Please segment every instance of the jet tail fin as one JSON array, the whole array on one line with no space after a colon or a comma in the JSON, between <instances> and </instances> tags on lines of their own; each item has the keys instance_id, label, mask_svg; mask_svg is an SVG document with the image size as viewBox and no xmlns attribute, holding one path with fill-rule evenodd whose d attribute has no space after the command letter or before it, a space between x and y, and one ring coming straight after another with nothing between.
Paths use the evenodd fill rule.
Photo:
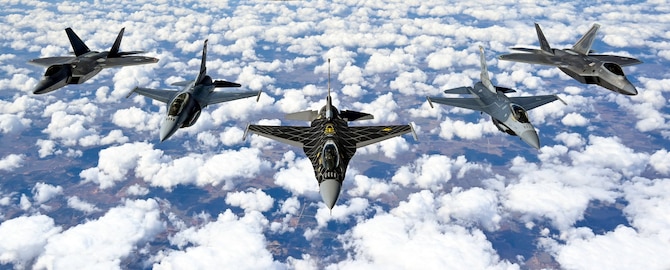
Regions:
<instances>
[{"instance_id":1,"label":"jet tail fin","mask_svg":"<svg viewBox=\"0 0 670 270\"><path fill-rule=\"evenodd\" d=\"M591 47L594 40L597 32L600 26L600 25L596 23L591 28L578 42L573 45L572 50L583 54L587 54L591 51Z\"/></svg>"},{"instance_id":2,"label":"jet tail fin","mask_svg":"<svg viewBox=\"0 0 670 270\"><path fill-rule=\"evenodd\" d=\"M121 56L119 53L120 45L125 28L122 28L117 36L117 37L112 47L109 52L107 57L117 57Z\"/></svg>"},{"instance_id":3,"label":"jet tail fin","mask_svg":"<svg viewBox=\"0 0 670 270\"><path fill-rule=\"evenodd\" d=\"M552 50L550 46L539 25L540 24L535 23L535 26L538 38L542 51L553 54Z\"/></svg>"},{"instance_id":4,"label":"jet tail fin","mask_svg":"<svg viewBox=\"0 0 670 270\"><path fill-rule=\"evenodd\" d=\"M79 56L84 54L88 52L90 52L90 50L86 45L76 34L72 29L68 27L68 28L65 29L67 35L76 56Z\"/></svg>"},{"instance_id":5,"label":"jet tail fin","mask_svg":"<svg viewBox=\"0 0 670 270\"><path fill-rule=\"evenodd\" d=\"M200 71L198 76L195 81L196 81L196 84L199 84L206 76L206 65L207 45L208 41L207 38L204 42L202 54L202 58L201 62Z\"/></svg>"},{"instance_id":6,"label":"jet tail fin","mask_svg":"<svg viewBox=\"0 0 670 270\"><path fill-rule=\"evenodd\" d=\"M484 50L482 46L479 46L480 50L480 54L481 74L480 76L481 80L482 84L483 84L491 91L495 91L495 90L494 86L493 86L488 73L487 67Z\"/></svg>"}]
</instances>

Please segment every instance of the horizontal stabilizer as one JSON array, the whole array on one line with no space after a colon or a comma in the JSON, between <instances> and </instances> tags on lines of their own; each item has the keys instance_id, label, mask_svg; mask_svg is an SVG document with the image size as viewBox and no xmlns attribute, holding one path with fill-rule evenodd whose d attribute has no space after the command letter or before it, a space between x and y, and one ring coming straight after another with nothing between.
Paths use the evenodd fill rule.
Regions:
<instances>
[{"instance_id":1,"label":"horizontal stabilizer","mask_svg":"<svg viewBox=\"0 0 670 270\"><path fill-rule=\"evenodd\" d=\"M525 52L539 54L549 55L553 55L553 49L550 50L552 51L548 51L537 49L530 48L516 47L512 47L514 48L510 48L510 50L520 51Z\"/></svg>"},{"instance_id":2,"label":"horizontal stabilizer","mask_svg":"<svg viewBox=\"0 0 670 270\"><path fill-rule=\"evenodd\" d=\"M317 118L319 114L318 115L318 111L312 110L308 110L310 111L303 111L294 113L290 113L285 115L285 118L289 120L304 121L311 121Z\"/></svg>"},{"instance_id":3,"label":"horizontal stabilizer","mask_svg":"<svg viewBox=\"0 0 670 270\"><path fill-rule=\"evenodd\" d=\"M512 93L517 92L513 89L504 87L496 86L495 87L497 92L508 93Z\"/></svg>"},{"instance_id":4,"label":"horizontal stabilizer","mask_svg":"<svg viewBox=\"0 0 670 270\"><path fill-rule=\"evenodd\" d=\"M129 51L127 52L118 52L117 55L118 56L132 55L139 54L147 53L144 51Z\"/></svg>"},{"instance_id":5,"label":"horizontal stabilizer","mask_svg":"<svg viewBox=\"0 0 670 270\"><path fill-rule=\"evenodd\" d=\"M367 120L375 119L374 118L374 116L370 114L361 112L345 110L340 112L340 116L344 119L348 121Z\"/></svg>"},{"instance_id":6,"label":"horizontal stabilizer","mask_svg":"<svg viewBox=\"0 0 670 270\"><path fill-rule=\"evenodd\" d=\"M472 94L473 88L471 87L460 87L456 88L450 89L444 91L444 93L449 94Z\"/></svg>"},{"instance_id":7,"label":"horizontal stabilizer","mask_svg":"<svg viewBox=\"0 0 670 270\"><path fill-rule=\"evenodd\" d=\"M533 53L539 51L539 50L531 48L517 47L513 47L509 49L511 50L520 51Z\"/></svg>"},{"instance_id":8,"label":"horizontal stabilizer","mask_svg":"<svg viewBox=\"0 0 670 270\"><path fill-rule=\"evenodd\" d=\"M603 62L610 62L615 63L621 66L628 66L633 65L640 64L643 62L639 60L634 58L622 56L610 55L600 55L592 54L588 56L594 58L595 58Z\"/></svg>"},{"instance_id":9,"label":"horizontal stabilizer","mask_svg":"<svg viewBox=\"0 0 670 270\"><path fill-rule=\"evenodd\" d=\"M238 84L238 83L221 80L217 80L213 82L214 86L218 88L229 87L241 87L241 84Z\"/></svg>"},{"instance_id":10,"label":"horizontal stabilizer","mask_svg":"<svg viewBox=\"0 0 670 270\"><path fill-rule=\"evenodd\" d=\"M181 87L185 86L190 85L188 84L193 83L192 79L191 81L185 81L175 82L170 85L177 86L183 86Z\"/></svg>"}]
</instances>

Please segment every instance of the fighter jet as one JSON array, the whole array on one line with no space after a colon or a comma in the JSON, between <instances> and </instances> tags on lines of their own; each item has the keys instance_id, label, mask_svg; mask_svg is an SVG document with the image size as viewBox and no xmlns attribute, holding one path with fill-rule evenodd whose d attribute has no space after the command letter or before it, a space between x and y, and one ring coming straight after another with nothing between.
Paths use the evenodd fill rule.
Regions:
<instances>
[{"instance_id":1,"label":"fighter jet","mask_svg":"<svg viewBox=\"0 0 670 270\"><path fill-rule=\"evenodd\" d=\"M427 97L430 106L433 107L432 102L484 112L490 115L495 126L501 131L514 136L519 136L521 140L538 150L540 146L538 135L533 126L529 121L527 111L543 105L561 99L555 95L519 97L508 97L504 94L516 91L509 88L494 86L489 77L483 48L480 45L481 63L481 81L477 83L472 87L462 87L446 90L445 93L450 94L467 94L474 95L474 98L453 98Z\"/></svg>"},{"instance_id":2,"label":"fighter jet","mask_svg":"<svg viewBox=\"0 0 670 270\"><path fill-rule=\"evenodd\" d=\"M522 51L526 53L516 53L498 56L500 60L514 61L535 64L549 65L557 67L566 74L580 82L586 84L596 84L612 91L626 95L635 95L638 93L636 89L626 77L621 67L624 66L634 65L642 63L640 60L628 57L611 55L592 54L591 47L598 29L601 26L595 23L590 30L570 49L555 49L550 47L539 25L535 22L535 27L540 43L541 49L519 48L510 48L513 50Z\"/></svg>"},{"instance_id":3,"label":"fighter jet","mask_svg":"<svg viewBox=\"0 0 670 270\"><path fill-rule=\"evenodd\" d=\"M171 136L180 128L189 127L196 123L202 109L209 105L224 102L255 96L260 97L261 91L256 92L252 91L242 92L214 92L215 88L234 87L240 87L240 84L223 80L214 80L206 74L206 66L207 44L208 40L204 40L200 71L197 77L194 81L186 81L171 83L175 86L181 86L184 88L180 91L172 90L164 90L135 87L128 95L129 98L134 92L167 104L167 115L163 120L161 124L160 135L160 141L163 142Z\"/></svg>"},{"instance_id":4,"label":"fighter jet","mask_svg":"<svg viewBox=\"0 0 670 270\"><path fill-rule=\"evenodd\" d=\"M338 199L348 164L358 148L365 146L407 133L412 132L416 138L412 125L356 126L348 126L349 121L367 120L373 119L373 115L366 113L346 110L340 111L332 105L329 82L326 103L319 111L309 110L288 114L284 117L290 120L311 121L311 126L278 126L248 125L243 138L250 132L291 145L302 148L312 163L322 200L331 211Z\"/></svg>"},{"instance_id":5,"label":"fighter jet","mask_svg":"<svg viewBox=\"0 0 670 270\"><path fill-rule=\"evenodd\" d=\"M100 72L104 68L121 67L126 66L147 64L159 62L157 58L141 56L128 56L130 55L144 53L141 51L119 52L119 48L125 28L121 29L110 51L99 52L90 50L86 44L79 38L71 28L66 28L65 30L72 46L75 56L65 56L40 58L31 60L27 63L47 67L47 69L41 81L37 84L33 90L33 94L42 94L50 92L63 87L68 84L81 84Z\"/></svg>"}]
</instances>

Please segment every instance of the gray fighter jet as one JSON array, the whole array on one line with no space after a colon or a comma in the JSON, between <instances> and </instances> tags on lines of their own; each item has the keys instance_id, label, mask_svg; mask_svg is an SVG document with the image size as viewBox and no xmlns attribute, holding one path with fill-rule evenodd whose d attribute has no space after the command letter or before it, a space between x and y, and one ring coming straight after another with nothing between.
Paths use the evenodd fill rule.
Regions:
<instances>
[{"instance_id":1,"label":"gray fighter jet","mask_svg":"<svg viewBox=\"0 0 670 270\"><path fill-rule=\"evenodd\" d=\"M348 126L348 121L366 120L373 119L372 114L348 110L340 111L332 105L329 82L326 104L319 111L311 110L288 114L284 117L290 120L311 121L311 126L277 126L249 125L245 131L244 138L250 132L291 145L302 148L312 163L322 199L329 209L332 209L338 199L348 164L358 148L365 146L407 133L412 132L416 140L412 125L358 126Z\"/></svg>"},{"instance_id":2,"label":"gray fighter jet","mask_svg":"<svg viewBox=\"0 0 670 270\"><path fill-rule=\"evenodd\" d=\"M527 53L516 53L498 56L500 60L504 60L536 64L549 65L557 67L566 74L580 82L586 84L596 84L612 91L626 95L637 95L637 90L626 77L621 67L643 63L637 59L623 56L592 54L591 47L600 26L596 23L571 49L555 49L550 47L539 25L535 22L535 27L540 43L541 49L519 48L510 48L513 50L522 51Z\"/></svg>"},{"instance_id":3,"label":"gray fighter jet","mask_svg":"<svg viewBox=\"0 0 670 270\"><path fill-rule=\"evenodd\" d=\"M125 28L121 29L110 51L105 51L99 52L90 50L86 45L75 33L71 28L66 28L65 30L72 46L75 56L48 57L31 60L27 63L48 67L41 81L37 84L33 90L33 94L42 94L50 92L63 87L68 84L81 84L100 72L103 68L107 68L128 66L154 63L159 62L157 58L141 56L131 56L129 55L144 53L141 51L119 52L119 48Z\"/></svg>"},{"instance_id":4,"label":"gray fighter jet","mask_svg":"<svg viewBox=\"0 0 670 270\"><path fill-rule=\"evenodd\" d=\"M515 90L503 87L495 86L491 83L486 64L484 50L480 45L481 60L481 81L477 83L472 87L462 87L446 90L445 93L450 94L467 94L474 95L474 98L453 98L427 97L430 106L433 107L432 102L453 106L484 112L490 115L494 124L500 131L505 132L511 135L519 136L521 140L538 150L540 146L538 135L533 126L529 121L527 111L543 105L561 99L555 95L519 97L507 97L505 93L515 92Z\"/></svg>"},{"instance_id":5,"label":"gray fighter jet","mask_svg":"<svg viewBox=\"0 0 670 270\"><path fill-rule=\"evenodd\" d=\"M215 88L234 87L240 87L240 84L223 80L214 80L206 74L207 39L204 41L200 71L197 77L194 81L186 81L171 83L175 86L181 86L184 88L180 91L172 90L164 90L136 87L128 94L127 98L136 93L163 102L167 104L167 115L161 123L160 140L162 142L170 137L180 128L189 127L196 123L202 109L209 105L224 102L256 96L260 97L261 91L256 92L252 91L242 92L214 92Z\"/></svg>"}]
</instances>

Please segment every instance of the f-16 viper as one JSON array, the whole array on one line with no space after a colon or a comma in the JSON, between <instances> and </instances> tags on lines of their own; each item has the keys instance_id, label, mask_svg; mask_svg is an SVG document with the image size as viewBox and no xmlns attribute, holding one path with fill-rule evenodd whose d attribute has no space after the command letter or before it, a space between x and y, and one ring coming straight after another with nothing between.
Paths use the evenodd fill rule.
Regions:
<instances>
[{"instance_id":1,"label":"f-16 viper","mask_svg":"<svg viewBox=\"0 0 670 270\"><path fill-rule=\"evenodd\" d=\"M171 83L175 86L181 86L184 88L180 91L172 90L165 90L135 87L126 97L130 97L134 92L142 95L167 104L167 115L163 120L161 124L160 135L160 141L162 142L170 137L180 128L189 127L195 124L201 113L201 110L209 105L229 101L256 96L260 97L261 91L231 92L214 92L215 88L240 87L240 84L223 80L213 80L206 73L207 40L204 40L200 71L196 79L192 81L186 81Z\"/></svg>"},{"instance_id":2,"label":"f-16 viper","mask_svg":"<svg viewBox=\"0 0 670 270\"><path fill-rule=\"evenodd\" d=\"M81 84L93 77L105 68L119 67L154 63L159 62L157 58L142 56L131 56L129 55L145 53L141 51L119 52L120 45L125 28L122 28L117 37L110 50L101 52L91 51L88 47L75 33L71 28L66 28L65 30L74 51L74 56L46 57L31 60L27 63L48 67L42 79L33 89L33 94L42 94L50 92L63 87L68 84Z\"/></svg>"},{"instance_id":3,"label":"f-16 viper","mask_svg":"<svg viewBox=\"0 0 670 270\"><path fill-rule=\"evenodd\" d=\"M621 56L611 55L592 54L591 47L600 25L594 24L590 30L570 49L555 49L550 47L539 25L536 22L535 26L541 48L540 50L527 48L510 48L513 50L522 51L525 53L515 53L498 56L500 60L504 60L536 64L548 65L557 67L566 74L578 81L585 84L596 84L612 91L626 95L637 95L637 90L626 77L621 67L624 66L634 65L642 63L639 59Z\"/></svg>"},{"instance_id":4,"label":"f-16 viper","mask_svg":"<svg viewBox=\"0 0 670 270\"><path fill-rule=\"evenodd\" d=\"M507 97L505 93L515 92L515 90L503 87L495 86L491 82L486 65L485 56L482 46L480 47L481 59L481 81L477 83L472 87L462 87L446 90L445 93L450 94L465 94L474 95L474 98L454 98L426 97L430 105L433 108L433 103L437 103L469 109L483 112L490 115L494 124L500 131L517 136L523 141L533 147L539 150L540 144L536 130L530 122L528 116L527 111L559 99L557 95L551 95L520 97Z\"/></svg>"},{"instance_id":5,"label":"f-16 viper","mask_svg":"<svg viewBox=\"0 0 670 270\"><path fill-rule=\"evenodd\" d=\"M302 148L312 163L322 199L328 208L332 209L338 199L348 164L358 148L362 147L404 134L412 132L416 140L412 125L356 126L349 126L347 122L373 119L373 115L366 113L346 110L340 111L332 105L329 82L326 103L319 111L311 110L288 114L284 117L290 120L311 121L311 126L279 126L249 125L245 131L244 138L250 132L291 145Z\"/></svg>"}]
</instances>

